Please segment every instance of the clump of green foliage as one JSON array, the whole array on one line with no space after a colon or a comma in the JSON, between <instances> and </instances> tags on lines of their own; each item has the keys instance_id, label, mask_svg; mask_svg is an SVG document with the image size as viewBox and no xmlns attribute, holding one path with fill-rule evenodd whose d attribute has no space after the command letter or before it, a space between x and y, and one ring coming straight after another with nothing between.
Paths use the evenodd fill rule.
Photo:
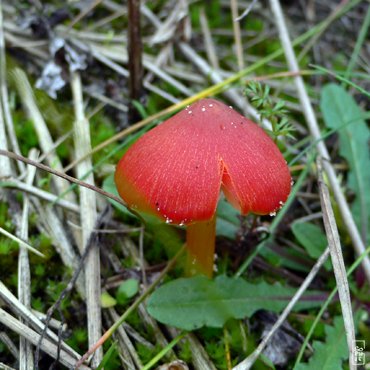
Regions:
<instances>
[{"instance_id":1,"label":"clump of green foliage","mask_svg":"<svg viewBox=\"0 0 370 370\"><path fill-rule=\"evenodd\" d=\"M249 98L252 105L257 109L260 116L260 121L267 120L271 122L272 130L267 130L271 137L276 141L279 136L286 136L291 138L295 138L292 134L294 128L289 121L284 101L280 100L276 103L272 102L270 87L267 85L263 85L256 81L251 81L247 86L245 90L245 95Z\"/></svg>"}]
</instances>

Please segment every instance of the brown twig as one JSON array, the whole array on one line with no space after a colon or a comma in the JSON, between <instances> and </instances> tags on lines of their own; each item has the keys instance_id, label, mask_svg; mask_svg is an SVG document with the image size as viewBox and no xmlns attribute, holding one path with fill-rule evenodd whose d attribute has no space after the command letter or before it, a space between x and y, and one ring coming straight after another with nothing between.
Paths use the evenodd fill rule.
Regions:
<instances>
[{"instance_id":1,"label":"brown twig","mask_svg":"<svg viewBox=\"0 0 370 370\"><path fill-rule=\"evenodd\" d=\"M24 163L34 166L44 171L48 172L52 174L60 177L70 182L75 184L89 189L96 192L117 202L125 207L128 205L120 198L95 186L89 184L83 181L77 179L71 176L65 174L59 171L57 171L45 165L38 162L34 161L12 152L0 149L0 155L5 156L9 158L21 161Z\"/></svg>"},{"instance_id":2,"label":"brown twig","mask_svg":"<svg viewBox=\"0 0 370 370\"><path fill-rule=\"evenodd\" d=\"M132 103L134 101L140 101L143 93L143 77L142 54L142 46L140 22L140 0L128 0L128 43L127 47L128 51L129 86L129 96L130 100L128 118L130 124L136 122L141 118L139 113Z\"/></svg>"}]
</instances>

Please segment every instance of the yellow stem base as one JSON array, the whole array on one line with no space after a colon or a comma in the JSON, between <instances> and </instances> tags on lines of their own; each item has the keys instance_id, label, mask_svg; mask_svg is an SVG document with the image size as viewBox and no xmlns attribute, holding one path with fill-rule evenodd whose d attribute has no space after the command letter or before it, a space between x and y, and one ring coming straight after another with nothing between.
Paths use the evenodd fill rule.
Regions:
<instances>
[{"instance_id":1,"label":"yellow stem base","mask_svg":"<svg viewBox=\"0 0 370 370\"><path fill-rule=\"evenodd\" d=\"M186 272L187 276L193 276L199 274L203 274L211 278L213 274L216 228L216 218L215 216L209 221L193 223L187 227L187 248L188 252Z\"/></svg>"}]
</instances>

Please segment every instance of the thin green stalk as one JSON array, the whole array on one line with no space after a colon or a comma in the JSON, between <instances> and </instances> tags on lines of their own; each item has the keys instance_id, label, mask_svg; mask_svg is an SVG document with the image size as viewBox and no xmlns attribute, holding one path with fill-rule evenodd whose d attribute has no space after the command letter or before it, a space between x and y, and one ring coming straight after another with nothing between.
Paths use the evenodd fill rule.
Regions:
<instances>
[{"instance_id":1,"label":"thin green stalk","mask_svg":"<svg viewBox=\"0 0 370 370\"><path fill-rule=\"evenodd\" d=\"M367 9L367 12L363 23L358 36L357 40L346 71L345 78L348 79L353 69L356 64L362 45L363 45L368 34L368 30L370 25L370 4Z\"/></svg>"},{"instance_id":2,"label":"thin green stalk","mask_svg":"<svg viewBox=\"0 0 370 370\"><path fill-rule=\"evenodd\" d=\"M311 327L303 343L294 365L294 370L298 366L303 356L304 352L313 333L317 325L328 306L331 302L337 292L337 286L332 291L323 305L320 310L311 326ZM365 257L370 253L370 247L368 247L356 260L350 267L347 272L347 278L351 275L360 264Z\"/></svg>"},{"instance_id":3,"label":"thin green stalk","mask_svg":"<svg viewBox=\"0 0 370 370\"><path fill-rule=\"evenodd\" d=\"M307 153L314 148L315 148L318 142L326 139L333 134L337 132L348 125L353 123L361 119L365 120L370 119L370 112L366 112L368 113L361 114L360 116L354 117L349 120L342 125L334 129L327 130L326 132L322 133L321 137L311 142L305 149L301 150L299 154L294 157L289 163L289 167L293 165L295 163ZM299 148L298 144L299 144L303 141L307 140L308 141L312 139L308 137L304 139L299 143L292 147L296 148L295 149Z\"/></svg>"},{"instance_id":4,"label":"thin green stalk","mask_svg":"<svg viewBox=\"0 0 370 370\"><path fill-rule=\"evenodd\" d=\"M316 65L312 65L312 67L320 71L330 75L347 85L349 85L353 87L365 95L369 97L370 97L370 93L360 86L349 80L347 77L343 77L321 66Z\"/></svg>"},{"instance_id":5,"label":"thin green stalk","mask_svg":"<svg viewBox=\"0 0 370 370\"><path fill-rule=\"evenodd\" d=\"M152 367L168 353L180 340L184 338L187 334L186 332L183 332L176 337L156 355L145 365L143 367L141 370L148 370Z\"/></svg>"}]
</instances>

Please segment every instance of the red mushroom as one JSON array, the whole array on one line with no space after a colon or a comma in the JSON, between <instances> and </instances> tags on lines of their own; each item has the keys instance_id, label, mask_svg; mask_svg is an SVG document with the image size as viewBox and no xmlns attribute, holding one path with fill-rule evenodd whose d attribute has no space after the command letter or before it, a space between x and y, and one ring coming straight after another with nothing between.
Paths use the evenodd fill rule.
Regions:
<instances>
[{"instance_id":1,"label":"red mushroom","mask_svg":"<svg viewBox=\"0 0 370 370\"><path fill-rule=\"evenodd\" d=\"M212 277L215 241L215 214L221 188L230 203L244 215L251 212L262 215L275 213L286 200L291 190L291 178L287 164L276 145L260 127L221 102L213 99L203 99L189 106L144 135L133 144L118 163L115 175L116 186L120 195L132 209L156 215L169 224L187 225L187 246L192 270Z\"/></svg>"}]
</instances>

